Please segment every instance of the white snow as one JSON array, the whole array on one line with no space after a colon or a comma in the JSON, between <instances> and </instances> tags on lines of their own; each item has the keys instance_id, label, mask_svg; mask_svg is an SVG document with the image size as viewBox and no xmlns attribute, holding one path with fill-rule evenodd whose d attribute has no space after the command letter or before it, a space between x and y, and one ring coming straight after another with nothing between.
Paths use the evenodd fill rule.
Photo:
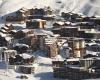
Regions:
<instances>
[{"instance_id":1,"label":"white snow","mask_svg":"<svg viewBox=\"0 0 100 80\"><path fill-rule=\"evenodd\" d=\"M73 58L71 59L67 59L67 61L79 61L79 58Z\"/></svg>"},{"instance_id":2,"label":"white snow","mask_svg":"<svg viewBox=\"0 0 100 80\"><path fill-rule=\"evenodd\" d=\"M13 47L17 46L21 47L25 46L25 47L29 48L29 46L25 44L21 44L17 43L18 44L13 45Z\"/></svg>"},{"instance_id":3,"label":"white snow","mask_svg":"<svg viewBox=\"0 0 100 80\"><path fill-rule=\"evenodd\" d=\"M13 38L10 37L5 37L6 40L9 41Z\"/></svg>"},{"instance_id":4,"label":"white snow","mask_svg":"<svg viewBox=\"0 0 100 80\"><path fill-rule=\"evenodd\" d=\"M8 36L5 34L0 32L0 36L4 37Z\"/></svg>"},{"instance_id":5,"label":"white snow","mask_svg":"<svg viewBox=\"0 0 100 80\"><path fill-rule=\"evenodd\" d=\"M57 56L53 58L53 61L64 61L64 57L63 59L61 55L57 55Z\"/></svg>"},{"instance_id":6,"label":"white snow","mask_svg":"<svg viewBox=\"0 0 100 80\"><path fill-rule=\"evenodd\" d=\"M38 59L39 65L37 70L34 76L38 79L36 80L59 80L54 78L53 77L53 73L52 64L52 60L50 58L40 57ZM58 79L61 80L63 79Z\"/></svg>"},{"instance_id":7,"label":"white snow","mask_svg":"<svg viewBox=\"0 0 100 80\"><path fill-rule=\"evenodd\" d=\"M28 1L22 0L16 0L18 1L14 0L3 0L1 1L0 2L0 14L3 15L13 12L23 7L29 8L36 7L40 8L41 7L49 6L58 14L60 12L64 12L62 11L67 12L82 13L89 16L96 15L100 15L100 7L99 3L100 5L100 0L58 0L60 1L56 0L26 0ZM59 2L61 3L58 3Z\"/></svg>"},{"instance_id":8,"label":"white snow","mask_svg":"<svg viewBox=\"0 0 100 80\"><path fill-rule=\"evenodd\" d=\"M25 59L31 58L32 56L28 54L24 53L19 55L21 56Z\"/></svg>"}]
</instances>

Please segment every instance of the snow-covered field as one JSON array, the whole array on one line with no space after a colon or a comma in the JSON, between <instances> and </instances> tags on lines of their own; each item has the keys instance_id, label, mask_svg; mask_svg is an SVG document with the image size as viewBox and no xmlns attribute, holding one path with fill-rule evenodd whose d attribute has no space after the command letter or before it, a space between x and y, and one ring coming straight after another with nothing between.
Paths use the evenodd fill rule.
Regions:
<instances>
[{"instance_id":1,"label":"snow-covered field","mask_svg":"<svg viewBox=\"0 0 100 80\"><path fill-rule=\"evenodd\" d=\"M2 15L7 14L11 12L13 12L23 7L29 8L36 7L40 7L49 6L53 9L55 10L59 10L61 13L62 11L69 12L82 13L89 16L94 15L100 15L100 7L99 3L100 5L100 0L25 0L27 1L23 0L0 0L0 14Z\"/></svg>"}]
</instances>

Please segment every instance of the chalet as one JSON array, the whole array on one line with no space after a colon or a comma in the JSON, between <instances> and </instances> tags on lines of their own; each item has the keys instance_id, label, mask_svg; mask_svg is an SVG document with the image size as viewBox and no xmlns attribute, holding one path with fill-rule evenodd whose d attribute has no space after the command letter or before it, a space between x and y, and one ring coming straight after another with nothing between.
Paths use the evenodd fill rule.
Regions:
<instances>
[{"instance_id":1,"label":"chalet","mask_svg":"<svg viewBox=\"0 0 100 80\"><path fill-rule=\"evenodd\" d=\"M71 24L71 22L66 21L68 22L64 21L58 21L54 23L53 26L53 31L56 30L57 30L69 27ZM55 33L55 32L54 31L54 33Z\"/></svg>"},{"instance_id":2,"label":"chalet","mask_svg":"<svg viewBox=\"0 0 100 80\"><path fill-rule=\"evenodd\" d=\"M48 6L49 7L45 7L44 11L45 9L45 15L52 15L53 14L53 10Z\"/></svg>"},{"instance_id":3,"label":"chalet","mask_svg":"<svg viewBox=\"0 0 100 80\"><path fill-rule=\"evenodd\" d=\"M59 28L53 28L52 31L54 34L59 34L60 36L61 32L61 29Z\"/></svg>"},{"instance_id":4,"label":"chalet","mask_svg":"<svg viewBox=\"0 0 100 80\"><path fill-rule=\"evenodd\" d=\"M29 74L34 73L35 68L34 63L35 57L28 54L26 53L22 53L24 54L17 55L14 57L9 57L9 66L14 66L12 67L16 66L15 67L14 69L18 72L25 74Z\"/></svg>"},{"instance_id":5,"label":"chalet","mask_svg":"<svg viewBox=\"0 0 100 80\"><path fill-rule=\"evenodd\" d=\"M26 74L30 74L34 73L35 69L35 66L33 65L21 65L23 66L18 66L16 70L20 73Z\"/></svg>"},{"instance_id":6,"label":"chalet","mask_svg":"<svg viewBox=\"0 0 100 80\"><path fill-rule=\"evenodd\" d=\"M82 56L86 53L85 50L85 40L80 38L76 38L71 40L70 38L68 41L68 46L71 47L72 51L72 57L84 57Z\"/></svg>"},{"instance_id":7,"label":"chalet","mask_svg":"<svg viewBox=\"0 0 100 80\"><path fill-rule=\"evenodd\" d=\"M13 36L17 39L23 38L30 34L33 34L33 29L24 29L20 30L16 32L17 31L13 32L12 31ZM13 29L13 31L14 31L14 30Z\"/></svg>"},{"instance_id":8,"label":"chalet","mask_svg":"<svg viewBox=\"0 0 100 80\"><path fill-rule=\"evenodd\" d=\"M88 46L88 47L91 51L98 52L100 51L100 44L96 43L94 44Z\"/></svg>"},{"instance_id":9,"label":"chalet","mask_svg":"<svg viewBox=\"0 0 100 80\"><path fill-rule=\"evenodd\" d=\"M61 31L60 35L63 37L77 37L78 33L78 28L76 27L65 27L67 28L62 28Z\"/></svg>"},{"instance_id":10,"label":"chalet","mask_svg":"<svg viewBox=\"0 0 100 80\"><path fill-rule=\"evenodd\" d=\"M28 20L26 23L26 27L32 29L44 29L46 24L46 20L36 19L32 19L34 20Z\"/></svg>"},{"instance_id":11,"label":"chalet","mask_svg":"<svg viewBox=\"0 0 100 80\"><path fill-rule=\"evenodd\" d=\"M91 29L95 28L95 23L93 22L79 22L75 23L77 27L78 25L80 29Z\"/></svg>"},{"instance_id":12,"label":"chalet","mask_svg":"<svg viewBox=\"0 0 100 80\"><path fill-rule=\"evenodd\" d=\"M9 32L11 30L9 28L5 27L1 27L1 29L6 31Z\"/></svg>"},{"instance_id":13,"label":"chalet","mask_svg":"<svg viewBox=\"0 0 100 80\"><path fill-rule=\"evenodd\" d=\"M44 9L40 8L41 9L36 8L34 9L30 9L30 15L33 15L34 17L34 19L41 19L45 14L45 13Z\"/></svg>"},{"instance_id":14,"label":"chalet","mask_svg":"<svg viewBox=\"0 0 100 80\"><path fill-rule=\"evenodd\" d=\"M20 54L27 52L28 48L29 50L29 45L24 44L20 43L15 44L13 46L14 51L15 50Z\"/></svg>"},{"instance_id":15,"label":"chalet","mask_svg":"<svg viewBox=\"0 0 100 80\"><path fill-rule=\"evenodd\" d=\"M45 15L45 17L44 15L42 19L48 21L54 21L55 20L54 15Z\"/></svg>"},{"instance_id":16,"label":"chalet","mask_svg":"<svg viewBox=\"0 0 100 80\"><path fill-rule=\"evenodd\" d=\"M82 16L78 18L76 18L77 23L78 22L90 22L91 21L90 17Z\"/></svg>"},{"instance_id":17,"label":"chalet","mask_svg":"<svg viewBox=\"0 0 100 80\"><path fill-rule=\"evenodd\" d=\"M36 8L34 9L30 9L30 16L29 14L27 18L30 20L31 19L41 19L48 20L46 19L51 20L55 19L54 18L47 15L52 15L52 11L49 7L45 9L39 8L41 9Z\"/></svg>"},{"instance_id":18,"label":"chalet","mask_svg":"<svg viewBox=\"0 0 100 80\"><path fill-rule=\"evenodd\" d=\"M100 16L93 16L95 17L91 17L91 19L95 24L95 28L99 30L100 30L100 26L99 28L100 22Z\"/></svg>"},{"instance_id":19,"label":"chalet","mask_svg":"<svg viewBox=\"0 0 100 80\"><path fill-rule=\"evenodd\" d=\"M85 70L86 70L93 67L100 67L100 65L98 63L100 62L100 58L96 57L91 57L93 58L89 57L91 58L80 59L80 65L83 66L84 66Z\"/></svg>"},{"instance_id":20,"label":"chalet","mask_svg":"<svg viewBox=\"0 0 100 80\"><path fill-rule=\"evenodd\" d=\"M78 37L78 28L80 27L76 26L71 26L71 22L58 22L53 24L54 27L52 28L52 32L56 34L60 34L62 38L63 37Z\"/></svg>"},{"instance_id":21,"label":"chalet","mask_svg":"<svg viewBox=\"0 0 100 80\"><path fill-rule=\"evenodd\" d=\"M7 16L6 18L6 22L16 22L23 23L27 20L26 19L25 17L20 18L22 17L11 16Z\"/></svg>"},{"instance_id":22,"label":"chalet","mask_svg":"<svg viewBox=\"0 0 100 80\"><path fill-rule=\"evenodd\" d=\"M92 34L93 38L95 39L99 39L100 38L99 34L100 36L100 32L98 30L92 29L89 31L85 31L86 34Z\"/></svg>"},{"instance_id":23,"label":"chalet","mask_svg":"<svg viewBox=\"0 0 100 80\"><path fill-rule=\"evenodd\" d=\"M48 36L52 36L53 35L51 31L48 31L40 29L35 29L34 31L34 35L36 35L38 39L38 41L39 49L44 50L45 50L45 38Z\"/></svg>"},{"instance_id":24,"label":"chalet","mask_svg":"<svg viewBox=\"0 0 100 80\"><path fill-rule=\"evenodd\" d=\"M13 35L15 39L25 38L23 37L25 37L25 33L24 32L20 30L21 31L18 31L11 34L13 34L15 35ZM15 33L16 34L14 34L14 33Z\"/></svg>"},{"instance_id":25,"label":"chalet","mask_svg":"<svg viewBox=\"0 0 100 80\"><path fill-rule=\"evenodd\" d=\"M14 57L10 56L9 59L9 64L12 65L28 65L33 64L33 63L35 59L34 57L26 53L22 53L24 54L16 55Z\"/></svg>"},{"instance_id":26,"label":"chalet","mask_svg":"<svg viewBox=\"0 0 100 80\"><path fill-rule=\"evenodd\" d=\"M7 22L17 22L24 23L25 22L27 17L29 14L29 13L28 9L22 8L19 10L15 13L13 13L17 15L12 16L14 15L7 16L6 19Z\"/></svg>"},{"instance_id":27,"label":"chalet","mask_svg":"<svg viewBox=\"0 0 100 80\"><path fill-rule=\"evenodd\" d=\"M6 34L8 33L6 30L2 29L1 28L0 32Z\"/></svg>"},{"instance_id":28,"label":"chalet","mask_svg":"<svg viewBox=\"0 0 100 80\"><path fill-rule=\"evenodd\" d=\"M47 56L52 58L53 57L54 57L59 54L58 50L59 51L57 43L57 39L52 37L49 38L45 38L45 49L47 53Z\"/></svg>"},{"instance_id":29,"label":"chalet","mask_svg":"<svg viewBox=\"0 0 100 80\"><path fill-rule=\"evenodd\" d=\"M55 48L59 48L57 47L57 39L59 37L59 35L55 35L51 31L47 31L47 30L39 30L39 29L36 29L34 30L34 34L38 37L38 44L39 44L40 51L41 50L52 53L52 51L49 50L49 48L48 49L46 48L46 44L49 47L49 43L52 46L52 50L53 50L53 45L54 45ZM57 49L53 51L55 56L56 55L58 51L57 50ZM46 50L49 50L49 51ZM55 43L53 44L53 43ZM50 40L49 40L50 39ZM55 51L55 52L54 51ZM49 53L48 54L49 54Z\"/></svg>"},{"instance_id":30,"label":"chalet","mask_svg":"<svg viewBox=\"0 0 100 80\"><path fill-rule=\"evenodd\" d=\"M62 12L61 15L63 18L68 19L70 18L70 14L68 13L66 13Z\"/></svg>"},{"instance_id":31,"label":"chalet","mask_svg":"<svg viewBox=\"0 0 100 80\"><path fill-rule=\"evenodd\" d=\"M26 17L30 14L28 9L24 8L22 8L16 12L16 16L18 16L20 18Z\"/></svg>"},{"instance_id":32,"label":"chalet","mask_svg":"<svg viewBox=\"0 0 100 80\"><path fill-rule=\"evenodd\" d=\"M92 28L90 29L82 29L78 28L78 37L88 39L99 39L100 37L99 35L100 33L98 30Z\"/></svg>"},{"instance_id":33,"label":"chalet","mask_svg":"<svg viewBox=\"0 0 100 80\"><path fill-rule=\"evenodd\" d=\"M67 13L63 12L62 11L61 16L67 20L71 21L72 22L76 22L76 18L80 18L81 16L75 13L70 13L72 12Z\"/></svg>"},{"instance_id":34,"label":"chalet","mask_svg":"<svg viewBox=\"0 0 100 80\"><path fill-rule=\"evenodd\" d=\"M85 59L70 59L62 61L52 61L53 67L53 73L55 78L60 78L74 80L89 79L93 79L91 78L95 79L100 78L99 74L100 76L99 70L100 72L100 65L97 63L100 62L100 59L98 58L87 58ZM64 64L64 62L67 62L67 64Z\"/></svg>"},{"instance_id":35,"label":"chalet","mask_svg":"<svg viewBox=\"0 0 100 80\"><path fill-rule=\"evenodd\" d=\"M10 23L6 23L5 26L6 27L10 29L11 30L13 30L14 29L12 24Z\"/></svg>"},{"instance_id":36,"label":"chalet","mask_svg":"<svg viewBox=\"0 0 100 80\"><path fill-rule=\"evenodd\" d=\"M38 49L39 48L38 37L37 36L33 34L29 34L28 36L24 38L19 40L18 42L21 43L29 45L33 50Z\"/></svg>"},{"instance_id":37,"label":"chalet","mask_svg":"<svg viewBox=\"0 0 100 80\"><path fill-rule=\"evenodd\" d=\"M5 24L5 26L3 27L1 27L1 32L5 33L9 33L10 31L14 29L12 25L13 24Z\"/></svg>"},{"instance_id":38,"label":"chalet","mask_svg":"<svg viewBox=\"0 0 100 80\"><path fill-rule=\"evenodd\" d=\"M12 43L13 38L12 38L9 36L0 35L0 46L6 46L10 47L11 41Z\"/></svg>"},{"instance_id":39,"label":"chalet","mask_svg":"<svg viewBox=\"0 0 100 80\"><path fill-rule=\"evenodd\" d=\"M55 27L59 27L60 25L61 29L64 25L65 27L65 22L61 21L57 22L56 22L52 25Z\"/></svg>"}]
</instances>

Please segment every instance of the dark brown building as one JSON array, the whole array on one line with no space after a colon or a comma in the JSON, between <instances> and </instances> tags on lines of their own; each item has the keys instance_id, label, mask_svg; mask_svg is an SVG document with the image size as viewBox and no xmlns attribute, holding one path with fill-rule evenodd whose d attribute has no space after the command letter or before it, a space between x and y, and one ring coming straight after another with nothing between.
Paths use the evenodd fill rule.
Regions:
<instances>
[{"instance_id":1,"label":"dark brown building","mask_svg":"<svg viewBox=\"0 0 100 80\"><path fill-rule=\"evenodd\" d=\"M46 24L46 20L36 19L32 19L34 20L28 20L26 23L26 27L32 29L44 29Z\"/></svg>"}]
</instances>

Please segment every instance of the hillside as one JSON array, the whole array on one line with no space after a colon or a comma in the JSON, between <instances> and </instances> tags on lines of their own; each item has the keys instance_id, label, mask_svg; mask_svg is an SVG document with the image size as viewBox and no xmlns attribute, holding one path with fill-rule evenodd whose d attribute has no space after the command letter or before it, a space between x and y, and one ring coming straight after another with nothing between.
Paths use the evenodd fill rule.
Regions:
<instances>
[{"instance_id":1,"label":"hillside","mask_svg":"<svg viewBox=\"0 0 100 80\"><path fill-rule=\"evenodd\" d=\"M61 13L62 11L69 12L82 13L89 16L94 15L100 15L100 11L99 13L100 8L99 3L100 5L100 0L26 0L28 1L22 0L16 0L18 1L12 0L0 0L0 14L3 15L7 14L11 12L13 12L23 7L31 8L35 6L36 7L40 7L49 6L53 9L55 10L59 10Z\"/></svg>"}]
</instances>

